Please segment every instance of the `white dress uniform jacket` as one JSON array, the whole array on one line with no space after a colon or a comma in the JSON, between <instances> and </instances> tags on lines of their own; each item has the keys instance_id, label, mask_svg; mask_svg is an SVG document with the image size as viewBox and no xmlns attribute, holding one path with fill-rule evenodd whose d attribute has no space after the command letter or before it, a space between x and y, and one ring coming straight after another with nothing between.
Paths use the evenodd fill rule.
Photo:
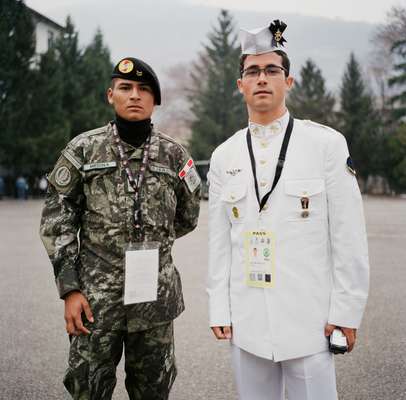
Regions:
<instances>
[{"instance_id":1,"label":"white dress uniform jacket","mask_svg":"<svg viewBox=\"0 0 406 400\"><path fill-rule=\"evenodd\" d=\"M233 326L233 344L255 355L277 361L307 356L326 350L329 344L323 332L326 323L358 329L366 303L369 283L369 263L362 200L355 176L348 171L346 163L349 155L345 138L337 131L309 121L295 120L282 174L264 210L260 213L255 191L254 180L246 139L247 128L237 132L215 150L212 156L209 174L209 264L208 283L210 326ZM256 288L246 286L243 245L244 233L260 228L273 232L275 236L275 279L273 288ZM289 117L288 112L267 131L269 132L255 134L251 128L252 139L261 198L271 189L277 161ZM303 218L300 198L309 197L309 217Z\"/></svg>"}]
</instances>

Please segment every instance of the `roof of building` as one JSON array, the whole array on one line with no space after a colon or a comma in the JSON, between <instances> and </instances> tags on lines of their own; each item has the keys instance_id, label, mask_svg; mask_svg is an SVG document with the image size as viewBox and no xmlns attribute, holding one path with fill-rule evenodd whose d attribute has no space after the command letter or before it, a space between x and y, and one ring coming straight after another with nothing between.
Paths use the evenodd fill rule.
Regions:
<instances>
[{"instance_id":1,"label":"roof of building","mask_svg":"<svg viewBox=\"0 0 406 400\"><path fill-rule=\"evenodd\" d=\"M52 26L55 29L62 31L66 30L65 29L62 25L59 24L47 17L33 9L27 6L26 5L27 8L37 20L41 21L47 24Z\"/></svg>"}]
</instances>

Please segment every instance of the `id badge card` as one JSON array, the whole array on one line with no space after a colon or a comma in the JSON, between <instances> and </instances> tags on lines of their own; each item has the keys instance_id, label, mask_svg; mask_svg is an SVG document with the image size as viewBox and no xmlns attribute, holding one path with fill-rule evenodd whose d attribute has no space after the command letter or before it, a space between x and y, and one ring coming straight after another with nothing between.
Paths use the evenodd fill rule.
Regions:
<instances>
[{"instance_id":1,"label":"id badge card","mask_svg":"<svg viewBox=\"0 0 406 400\"><path fill-rule=\"evenodd\" d=\"M273 233L265 230L259 230L257 231L249 231L244 233L244 253L245 275L246 284L251 287L266 288L270 288L274 286L275 272L275 258L274 254L275 250L275 239Z\"/></svg>"},{"instance_id":2,"label":"id badge card","mask_svg":"<svg viewBox=\"0 0 406 400\"><path fill-rule=\"evenodd\" d=\"M157 301L158 285L159 261L159 242L143 242L130 244L125 253L125 274L124 297L124 305L146 302Z\"/></svg>"}]
</instances>

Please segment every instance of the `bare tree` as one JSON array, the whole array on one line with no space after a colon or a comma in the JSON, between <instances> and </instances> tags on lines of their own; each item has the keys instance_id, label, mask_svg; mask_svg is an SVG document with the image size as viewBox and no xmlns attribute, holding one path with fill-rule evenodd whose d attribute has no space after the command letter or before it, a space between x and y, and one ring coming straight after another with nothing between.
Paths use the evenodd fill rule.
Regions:
<instances>
[{"instance_id":1,"label":"bare tree","mask_svg":"<svg viewBox=\"0 0 406 400\"><path fill-rule=\"evenodd\" d=\"M190 138L191 132L190 128L192 116L188 99L188 89L191 85L191 65L187 63L179 63L166 69L162 83L162 106L158 108L154 116L154 120L162 131L181 142L186 146Z\"/></svg>"},{"instance_id":2,"label":"bare tree","mask_svg":"<svg viewBox=\"0 0 406 400\"><path fill-rule=\"evenodd\" d=\"M392 51L393 45L401 40L406 38L406 8L401 6L394 6L387 13L385 22L378 27L372 39L373 47L369 72L374 79L377 91L379 95L379 100L380 106L383 112L387 111L388 99L393 94L388 85L388 81L393 70L394 62L394 57Z\"/></svg>"}]
</instances>

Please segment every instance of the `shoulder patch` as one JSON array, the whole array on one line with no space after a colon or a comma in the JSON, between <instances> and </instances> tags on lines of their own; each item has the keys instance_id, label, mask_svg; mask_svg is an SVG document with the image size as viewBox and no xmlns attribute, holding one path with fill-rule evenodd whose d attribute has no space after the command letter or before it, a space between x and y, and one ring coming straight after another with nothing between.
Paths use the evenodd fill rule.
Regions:
<instances>
[{"instance_id":1,"label":"shoulder patch","mask_svg":"<svg viewBox=\"0 0 406 400\"><path fill-rule=\"evenodd\" d=\"M193 193L200 185L201 180L197 171L191 158L189 158L182 170L178 173L179 179L184 180L190 192Z\"/></svg>"},{"instance_id":2,"label":"shoulder patch","mask_svg":"<svg viewBox=\"0 0 406 400\"><path fill-rule=\"evenodd\" d=\"M189 158L182 170L180 171L178 175L180 179L183 179L186 175L189 170L193 167L194 167L194 164L193 159Z\"/></svg>"},{"instance_id":3,"label":"shoulder patch","mask_svg":"<svg viewBox=\"0 0 406 400\"><path fill-rule=\"evenodd\" d=\"M61 166L55 170L55 181L57 185L61 187L65 187L69 185L72 179L72 176L70 171L67 166Z\"/></svg>"},{"instance_id":4,"label":"shoulder patch","mask_svg":"<svg viewBox=\"0 0 406 400\"><path fill-rule=\"evenodd\" d=\"M66 156L62 154L59 158L53 170L48 176L48 180L56 189L60 193L65 194L71 191L80 179L81 175L79 171Z\"/></svg>"},{"instance_id":5,"label":"shoulder patch","mask_svg":"<svg viewBox=\"0 0 406 400\"><path fill-rule=\"evenodd\" d=\"M346 163L348 171L355 176L356 174L356 172L353 161L351 157L348 157Z\"/></svg>"}]
</instances>

